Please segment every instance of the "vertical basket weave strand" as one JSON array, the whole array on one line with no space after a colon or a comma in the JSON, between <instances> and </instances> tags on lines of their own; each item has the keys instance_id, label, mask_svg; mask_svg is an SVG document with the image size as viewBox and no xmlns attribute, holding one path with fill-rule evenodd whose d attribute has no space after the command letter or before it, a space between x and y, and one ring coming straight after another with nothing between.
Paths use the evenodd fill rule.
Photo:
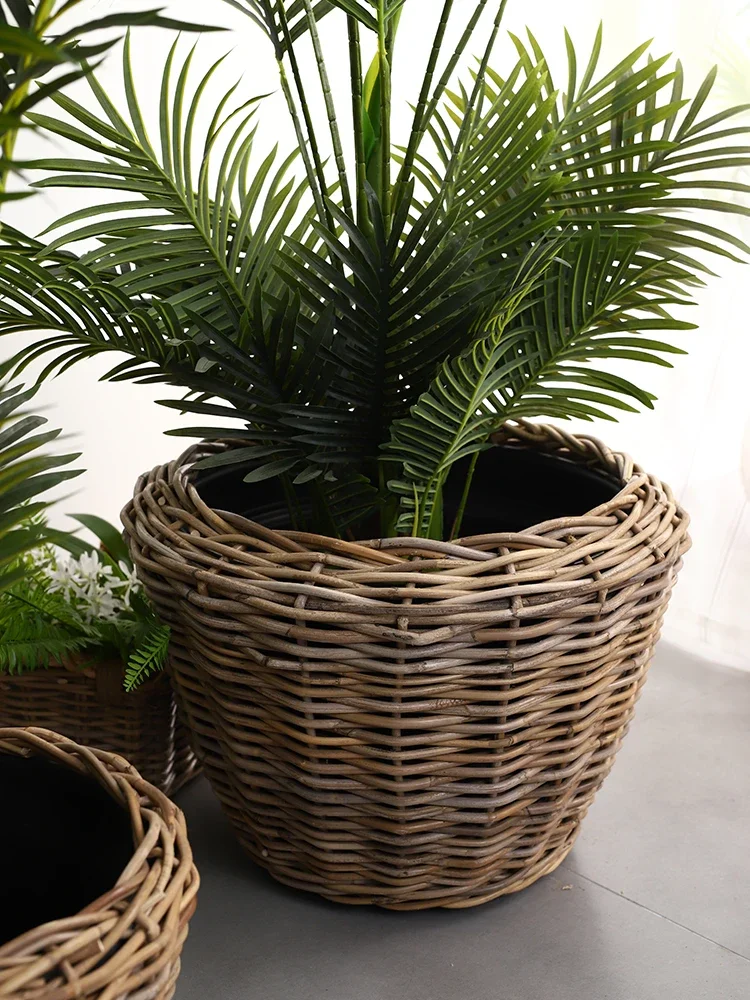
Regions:
<instances>
[{"instance_id":1,"label":"vertical basket weave strand","mask_svg":"<svg viewBox=\"0 0 750 1000\"><path fill-rule=\"evenodd\" d=\"M37 755L96 779L119 802L132 819L134 846L133 858L112 890L76 915L39 926L0 947L0 1000L172 1000L180 970L180 956L196 904L199 879L192 857L183 814L164 794L144 780L123 758L107 752L86 748L48 730L1 728L0 733L0 754Z\"/></svg>"},{"instance_id":2,"label":"vertical basket weave strand","mask_svg":"<svg viewBox=\"0 0 750 1000\"><path fill-rule=\"evenodd\" d=\"M234 514L208 509L190 480L190 465L198 449L142 478L123 517L134 560L150 597L173 628L172 677L196 750L245 850L280 881L343 902L403 909L471 906L523 888L559 865L571 848L586 810L612 765L634 711L682 556L689 546L688 519L666 486L593 438L574 436L553 427L520 424L507 428L496 441L551 452L609 473L623 486L610 502L582 516L561 518L518 533L487 535L455 543L403 538L354 543L292 531L274 531Z\"/></svg>"}]
</instances>

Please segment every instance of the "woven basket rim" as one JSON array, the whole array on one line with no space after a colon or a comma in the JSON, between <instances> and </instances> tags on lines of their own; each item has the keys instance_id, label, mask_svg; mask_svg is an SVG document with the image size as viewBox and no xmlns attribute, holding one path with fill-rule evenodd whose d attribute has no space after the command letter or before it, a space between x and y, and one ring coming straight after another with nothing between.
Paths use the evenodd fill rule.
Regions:
<instances>
[{"instance_id":1,"label":"woven basket rim","mask_svg":"<svg viewBox=\"0 0 750 1000\"><path fill-rule=\"evenodd\" d=\"M533 524L521 532L502 532L464 537L450 542L407 536L348 541L310 532L269 528L242 515L206 505L190 477L194 464L202 457L234 443L231 439L217 442L203 442L190 446L175 460L159 469L160 476L184 495L204 524L231 522L232 526L281 550L324 554L333 552L368 562L378 553L390 565L419 556L431 560L451 560L475 562L489 559L498 546L506 546L515 550L538 548L551 533L574 535L592 524L592 519L605 518L613 511L635 501L635 491L650 493L654 501L674 507L676 521L690 523L687 514L676 502L669 486L645 472L627 453L613 450L595 436L571 432L555 426L519 420L509 424L490 439L493 444L517 443L529 447L551 451L604 472L622 485L607 502L580 515L571 515ZM135 496L156 473L142 476L136 487ZM132 519L132 499L123 513L126 524Z\"/></svg>"},{"instance_id":2,"label":"woven basket rim","mask_svg":"<svg viewBox=\"0 0 750 1000\"><path fill-rule=\"evenodd\" d=\"M0 997L20 995L45 998L97 996L110 981L123 979L117 996L124 996L148 983L159 985L178 958L189 920L195 908L199 879L192 857L183 813L164 793L146 781L130 763L118 754L83 746L66 737L42 728L0 728L0 755L41 756L92 777L117 800L129 817L134 840L133 856L112 889L78 913L40 925L0 946ZM39 962L59 974L55 983L43 988L39 986ZM123 935L142 938L137 948L124 955L117 946ZM160 867L166 857L169 866Z\"/></svg>"},{"instance_id":3,"label":"woven basket rim","mask_svg":"<svg viewBox=\"0 0 750 1000\"><path fill-rule=\"evenodd\" d=\"M0 684L4 681L15 681L42 673L50 673L59 672L74 676L83 676L93 680L100 669L111 667L116 667L125 674L128 664L123 660L115 656L100 657L93 655L76 662L72 659L68 661L50 659L49 664L37 666L32 670L25 670L15 673L0 672ZM163 687L169 682L164 673L161 672L148 677L133 691L128 693L131 698L150 693L157 687Z\"/></svg>"}]
</instances>

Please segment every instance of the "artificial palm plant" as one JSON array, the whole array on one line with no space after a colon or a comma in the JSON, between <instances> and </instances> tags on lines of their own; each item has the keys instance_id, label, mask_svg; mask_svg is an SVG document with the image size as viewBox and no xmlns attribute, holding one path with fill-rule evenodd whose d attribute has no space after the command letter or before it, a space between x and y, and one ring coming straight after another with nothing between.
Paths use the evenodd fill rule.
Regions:
<instances>
[{"instance_id":1,"label":"artificial palm plant","mask_svg":"<svg viewBox=\"0 0 750 1000\"><path fill-rule=\"evenodd\" d=\"M277 478L293 525L340 537L402 534L446 538L458 535L476 461L502 424L523 417L594 418L653 404L654 396L611 370L610 362L625 359L669 365L668 356L682 351L663 336L694 327L677 315L709 272L705 252L733 258L749 248L710 222L708 212L748 212L725 194L746 189L719 171L750 162L738 109L706 113L714 71L690 100L684 96L682 68L640 46L609 70L600 69L601 29L583 62L566 33L568 76L558 90L538 41L511 36L517 55L511 65L493 68L492 57L506 3L443 1L434 18L435 34L406 142L391 138L392 70L403 0L227 0L247 15L273 47L298 144L287 154L257 149L255 118L264 104L233 87L221 98L207 128L200 130L200 108L221 60L190 86L192 53L181 61L176 42L163 69L158 134L150 134L138 102L129 42L123 50L127 108L118 110L94 77L90 79L96 109L57 94L55 116L29 114L33 124L85 149L85 153L37 161L42 186L122 193L123 200L87 206L55 221L51 243L27 239L0 252L0 332L43 331L9 366L16 371L51 353L45 375L100 353L119 355L106 378L183 386L186 399L164 404L222 420L223 427L182 427L175 433L233 442L203 459L202 466L235 465L249 484ZM331 89L319 23L330 14L346 20L351 86L343 102ZM448 522L442 501L446 480L460 459L469 459L464 498ZM300 45L312 45L317 79L303 79L298 54ZM320 86L326 109L325 127L312 120L310 94ZM456 48L445 45L448 26L464 17ZM477 65L464 69L464 55L481 39ZM365 74L363 53L369 45L377 54ZM93 248L76 254L71 247L93 238Z\"/></svg>"}]
</instances>

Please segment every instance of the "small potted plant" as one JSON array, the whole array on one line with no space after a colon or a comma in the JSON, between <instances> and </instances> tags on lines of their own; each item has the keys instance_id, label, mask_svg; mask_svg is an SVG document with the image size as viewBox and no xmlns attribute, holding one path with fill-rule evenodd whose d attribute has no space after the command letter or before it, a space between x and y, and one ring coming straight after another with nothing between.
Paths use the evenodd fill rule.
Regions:
<instances>
[{"instance_id":1,"label":"small potted plant","mask_svg":"<svg viewBox=\"0 0 750 1000\"><path fill-rule=\"evenodd\" d=\"M140 110L128 43L123 49L127 110L117 107L93 76L89 104L58 97L56 116L32 115L33 124L85 152L37 161L41 186L126 193L56 219L53 239L0 250L0 333L41 331L8 367L50 355L48 373L98 354L112 354L111 379L182 386L186 398L166 404L215 421L176 431L206 442L142 478L123 516L137 572L162 619L171 626L170 672L202 762L247 852L281 880L337 900L403 909L470 906L524 887L562 862L626 732L688 539L688 519L666 485L596 439L528 420L600 419L654 403L654 395L616 369L622 360L670 365L674 335L693 326L677 315L708 272L700 254L745 255L749 247L711 224L705 210L747 212L723 193L744 188L711 172L750 162L733 110L707 113L713 73L690 100L684 98L682 68L640 46L613 67L601 69L601 30L584 61L566 36L569 74L559 90L537 40L512 37L517 56L504 67L490 65L506 4L442 2L426 15L435 34L407 136L391 141L392 67L412 4L399 0L229 0L271 44L298 143L285 159L259 150L254 121L262 102L229 91L201 115L217 65L192 85L177 44L167 57L159 94L160 132L152 135ZM331 17L347 31L350 84L342 99L332 90L319 21ZM315 71L305 79L298 50L311 44ZM313 90L326 108L322 127L312 112ZM478 40L478 62L464 66L470 40ZM445 42L457 22L457 46ZM367 45L376 57L365 73Z\"/></svg>"},{"instance_id":2,"label":"small potted plant","mask_svg":"<svg viewBox=\"0 0 750 1000\"><path fill-rule=\"evenodd\" d=\"M186 732L178 720L173 695L166 678L158 675L166 659L170 630L156 618L135 576L128 551L118 531L100 518L77 514L76 519L100 538L99 550L70 533L45 531L51 542L28 553L23 560L23 577L0 592L0 726L39 726L63 733L78 742L123 754L151 782L170 794L194 776L197 764L189 748Z\"/></svg>"}]
</instances>

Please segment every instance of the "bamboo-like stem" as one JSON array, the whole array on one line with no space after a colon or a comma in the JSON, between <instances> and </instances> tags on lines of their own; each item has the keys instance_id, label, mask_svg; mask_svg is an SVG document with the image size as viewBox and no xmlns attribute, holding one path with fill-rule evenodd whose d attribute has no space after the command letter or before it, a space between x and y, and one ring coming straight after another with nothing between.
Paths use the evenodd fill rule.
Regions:
<instances>
[{"instance_id":1,"label":"bamboo-like stem","mask_svg":"<svg viewBox=\"0 0 750 1000\"><path fill-rule=\"evenodd\" d=\"M428 119L426 112L436 68L442 47L454 0L444 0L444 5L432 47L414 117L412 129L406 153L395 188L395 202L399 203L404 192L405 186L410 180L416 154L426 131Z\"/></svg>"},{"instance_id":2,"label":"bamboo-like stem","mask_svg":"<svg viewBox=\"0 0 750 1000\"><path fill-rule=\"evenodd\" d=\"M284 40L288 43L286 47L307 133L306 137L283 62L285 48L282 38L279 34L270 4L265 4L267 22L276 53L277 64L282 88L292 120L301 154L320 219L332 227L333 221L326 202L327 187L323 165L321 160L314 127L304 93L299 67L291 40L288 23L283 4L278 5Z\"/></svg>"},{"instance_id":3,"label":"bamboo-like stem","mask_svg":"<svg viewBox=\"0 0 750 1000\"><path fill-rule=\"evenodd\" d=\"M33 19L31 29L34 34L41 36L46 29L53 15L53 9L55 4L55 0L41 0Z\"/></svg>"},{"instance_id":4,"label":"bamboo-like stem","mask_svg":"<svg viewBox=\"0 0 750 1000\"><path fill-rule=\"evenodd\" d=\"M425 121L429 121L434 114L460 60L473 36L479 21L490 0L478 0L477 5L462 36L443 73L434 91L428 107L425 113Z\"/></svg>"},{"instance_id":5,"label":"bamboo-like stem","mask_svg":"<svg viewBox=\"0 0 750 1000\"><path fill-rule=\"evenodd\" d=\"M383 216L386 239L391 230L391 180L390 176L391 164L391 77L388 47L386 41L386 7L385 0L378 0L378 50L380 77L380 128L381 180L380 203Z\"/></svg>"},{"instance_id":6,"label":"bamboo-like stem","mask_svg":"<svg viewBox=\"0 0 750 1000\"><path fill-rule=\"evenodd\" d=\"M455 540L458 536L462 524L469 498L479 456L480 452L476 452L472 457L466 478L462 495L457 512L452 525L449 541Z\"/></svg>"},{"instance_id":7,"label":"bamboo-like stem","mask_svg":"<svg viewBox=\"0 0 750 1000\"><path fill-rule=\"evenodd\" d=\"M485 83L487 66L496 42L508 0L500 0L499 8L494 20L492 29L477 73L474 85L446 174L441 191L441 199L444 199L446 211L451 208L453 197L452 185L459 173L464 160L468 146L468 139L474 128L478 111L481 107Z\"/></svg>"},{"instance_id":8,"label":"bamboo-like stem","mask_svg":"<svg viewBox=\"0 0 750 1000\"><path fill-rule=\"evenodd\" d=\"M363 116L363 73L359 27L357 20L349 14L347 18L348 26L349 50L352 96L352 108L355 154L356 170L357 222L361 229L366 230L369 222L369 217L366 190L366 163Z\"/></svg>"},{"instance_id":9,"label":"bamboo-like stem","mask_svg":"<svg viewBox=\"0 0 750 1000\"><path fill-rule=\"evenodd\" d=\"M351 217L353 213L353 209L342 144L338 126L338 121L324 55L313 7L312 0L303 0L309 21L309 29L324 98L335 159L337 167L344 211Z\"/></svg>"},{"instance_id":10,"label":"bamboo-like stem","mask_svg":"<svg viewBox=\"0 0 750 1000\"><path fill-rule=\"evenodd\" d=\"M298 144L308 180L319 216L323 220L327 218L328 211L325 204L324 190L317 166L312 160L308 148L308 142L304 133L284 65L282 60L276 60L282 89L292 120Z\"/></svg>"}]
</instances>

